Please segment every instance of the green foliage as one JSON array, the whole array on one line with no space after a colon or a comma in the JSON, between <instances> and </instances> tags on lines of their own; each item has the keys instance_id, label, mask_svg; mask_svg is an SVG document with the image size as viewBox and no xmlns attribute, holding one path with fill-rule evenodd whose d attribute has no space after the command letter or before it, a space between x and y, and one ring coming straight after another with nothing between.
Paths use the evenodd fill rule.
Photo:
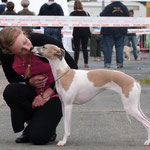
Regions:
<instances>
[{"instance_id":1,"label":"green foliage","mask_svg":"<svg viewBox=\"0 0 150 150\"><path fill-rule=\"evenodd\" d=\"M150 78L146 78L144 79L140 79L139 81L141 84L150 85Z\"/></svg>"}]
</instances>

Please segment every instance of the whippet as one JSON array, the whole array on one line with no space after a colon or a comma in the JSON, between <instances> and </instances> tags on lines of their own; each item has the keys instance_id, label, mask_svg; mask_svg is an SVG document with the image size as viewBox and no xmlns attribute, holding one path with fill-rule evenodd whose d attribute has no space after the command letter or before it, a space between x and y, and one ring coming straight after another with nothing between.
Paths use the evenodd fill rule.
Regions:
<instances>
[{"instance_id":1,"label":"whippet","mask_svg":"<svg viewBox=\"0 0 150 150\"><path fill-rule=\"evenodd\" d=\"M121 97L122 102L127 115L130 115L143 124L147 131L148 138L143 145L150 145L150 120L145 116L140 107L140 99L141 87L139 83L132 77L122 72L114 70L97 69L95 70L79 70L71 69L66 62L64 58L65 54L64 50L54 45L47 44L37 49L33 50L33 52L38 51L39 54L47 58L49 62L55 79L55 83L56 89L60 97L62 103L62 107L64 120L64 129L65 133L63 139L64 140L59 141L57 145L61 146L65 145L70 134L70 126L71 116L73 104L83 104L91 100L92 98L105 89L112 90L119 94Z\"/></svg>"}]
</instances>

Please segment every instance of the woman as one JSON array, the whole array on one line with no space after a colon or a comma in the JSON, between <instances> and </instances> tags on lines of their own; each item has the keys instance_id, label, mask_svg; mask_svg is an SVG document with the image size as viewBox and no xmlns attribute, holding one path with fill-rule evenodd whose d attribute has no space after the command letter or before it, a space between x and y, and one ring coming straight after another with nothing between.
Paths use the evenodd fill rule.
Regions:
<instances>
[{"instance_id":1,"label":"woman","mask_svg":"<svg viewBox=\"0 0 150 150\"><path fill-rule=\"evenodd\" d=\"M51 69L48 62L46 58L40 58L34 55L30 50L35 46L42 46L45 44L53 44L59 47L63 48L62 43L61 43L50 37L42 34L35 33L31 33L28 37L24 34L20 28L14 27L7 27L0 31L0 43L2 50L0 54L3 68L6 77L10 83L6 87L3 94L4 99L10 108L11 112L11 116L12 126L15 133L22 131L24 129L23 133L20 137L16 139L16 143L22 143L31 142L38 145L48 143L50 140L53 141L55 140L56 136L55 130L62 116L61 103L57 94L54 87L55 84ZM67 52L65 58L67 62L71 68L78 68L70 56ZM28 124L24 130L25 121Z\"/></svg>"},{"instance_id":2,"label":"woman","mask_svg":"<svg viewBox=\"0 0 150 150\"><path fill-rule=\"evenodd\" d=\"M6 11L1 14L3 15L17 15L17 14L14 9L15 5L13 2L7 2L6 6L7 8L7 10Z\"/></svg>"},{"instance_id":3,"label":"woman","mask_svg":"<svg viewBox=\"0 0 150 150\"><path fill-rule=\"evenodd\" d=\"M88 50L87 52L88 39L91 35L89 27L74 27L73 32L73 41L75 49L74 55L74 59L76 63L78 63L80 48L80 43L82 48L84 60L84 67L87 68L88 68ZM76 0L74 3L74 10L75 11L71 12L70 16L89 16L89 13L88 13L83 10L83 6L81 2L82 1Z\"/></svg>"}]
</instances>

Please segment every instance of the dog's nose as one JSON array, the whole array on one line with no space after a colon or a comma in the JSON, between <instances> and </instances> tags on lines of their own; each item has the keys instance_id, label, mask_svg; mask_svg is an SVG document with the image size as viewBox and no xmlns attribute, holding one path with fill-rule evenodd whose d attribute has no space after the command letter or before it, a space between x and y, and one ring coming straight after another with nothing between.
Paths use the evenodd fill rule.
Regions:
<instances>
[{"instance_id":1,"label":"dog's nose","mask_svg":"<svg viewBox=\"0 0 150 150\"><path fill-rule=\"evenodd\" d=\"M32 48L31 46L30 51L32 51L33 47Z\"/></svg>"},{"instance_id":2,"label":"dog's nose","mask_svg":"<svg viewBox=\"0 0 150 150\"><path fill-rule=\"evenodd\" d=\"M40 49L40 47L34 47L33 49L32 47L32 52L36 54L38 54Z\"/></svg>"}]
</instances>

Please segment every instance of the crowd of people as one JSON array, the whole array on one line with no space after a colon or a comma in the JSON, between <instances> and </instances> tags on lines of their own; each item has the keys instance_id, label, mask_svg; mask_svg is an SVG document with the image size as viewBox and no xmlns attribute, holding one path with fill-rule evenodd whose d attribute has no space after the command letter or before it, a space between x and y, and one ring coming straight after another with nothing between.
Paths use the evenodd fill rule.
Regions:
<instances>
[{"instance_id":1,"label":"crowd of people","mask_svg":"<svg viewBox=\"0 0 150 150\"><path fill-rule=\"evenodd\" d=\"M36 56L31 50L36 46L42 46L45 44L54 44L64 49L62 42L62 36L61 31L62 27L44 27L44 34L34 33L32 27L4 27L0 32L0 44L1 48L0 53L0 58L5 75L9 83L4 90L3 97L10 109L11 115L12 128L15 133L23 131L21 136L16 139L16 143L25 143L30 142L37 145L42 145L55 140L57 135L56 130L62 116L62 112L61 103L55 87L55 80L52 73L51 67L48 62L47 59ZM84 65L85 69L89 67L88 60L88 42L91 38L90 49L90 56L94 57L94 61L104 61L104 67L110 68L112 59L113 45L116 49L116 62L117 68L123 68L123 53L124 45L129 45L130 40L132 43L135 61L139 59L137 52L135 40L136 40L136 35L127 35L127 27L101 27L101 34L93 34L89 27L73 27L74 60L66 50L65 60L71 68L78 69L78 63L80 50L83 50ZM30 3L29 0L22 0L20 5L24 8L18 12L15 11L15 5L12 1L2 0L2 4L0 6L0 15L35 15L35 13L29 10L28 7ZM120 16L129 16L128 8L119 1L112 1L100 14L100 16L113 16L111 17ZM63 8L53 0L48 0L48 2L42 5L38 15L64 16ZM88 12L84 10L83 6L80 0L75 0L74 5L74 9L70 14L70 16L91 16ZM123 43L125 38L125 44Z\"/></svg>"},{"instance_id":2,"label":"crowd of people","mask_svg":"<svg viewBox=\"0 0 150 150\"><path fill-rule=\"evenodd\" d=\"M135 60L140 60L140 57L138 56L137 43L136 34L129 34L127 33L128 29L127 27L102 27L100 33L92 33L91 29L88 27L74 27L73 32L74 55L74 59L77 64L78 62L80 49L81 50L83 51L84 65L85 68L88 68L88 52L87 48L88 44L88 40L90 39L90 57L94 57L94 61L103 61L104 59L104 67L106 68L110 68L111 66L113 50L115 46L116 56L116 65L118 69L125 67L123 66L124 58L124 47L126 46L131 47L132 44L133 50L133 55ZM118 17L133 17L134 11L132 10L129 11L127 7L122 3L119 1L112 1L109 5L108 4L100 14L100 16L107 17L105 16ZM84 10L81 1L77 0L74 4L74 11L69 15L74 16L90 16L90 14Z\"/></svg>"}]
</instances>

